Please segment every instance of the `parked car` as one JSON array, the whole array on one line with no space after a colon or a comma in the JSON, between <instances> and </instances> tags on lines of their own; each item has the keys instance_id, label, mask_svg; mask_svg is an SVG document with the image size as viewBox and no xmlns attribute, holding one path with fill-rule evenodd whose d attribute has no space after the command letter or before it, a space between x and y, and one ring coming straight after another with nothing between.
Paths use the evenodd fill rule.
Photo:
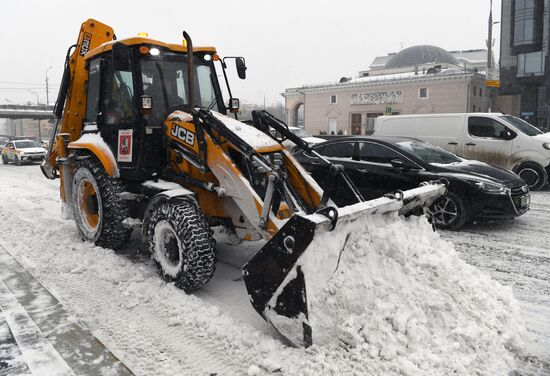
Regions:
<instances>
[{"instance_id":1,"label":"parked car","mask_svg":"<svg viewBox=\"0 0 550 376\"><path fill-rule=\"evenodd\" d=\"M28 140L16 140L10 141L2 148L2 161L4 165L12 161L15 165L19 165L22 163L29 163L42 161L45 157L46 151L38 141Z\"/></svg>"},{"instance_id":2,"label":"parked car","mask_svg":"<svg viewBox=\"0 0 550 376\"><path fill-rule=\"evenodd\" d=\"M416 139L403 137L362 137L358 136L328 141L312 148L331 161L342 165L365 199L372 199L401 190L411 189L426 181L444 179L448 181L448 193L433 204L430 210L434 221L439 228L458 229L466 223L484 219L511 219L523 214L529 209L530 199L529 189L523 180L512 172L477 161L464 159L433 145ZM336 186L342 186L335 182L324 164L311 153L300 151L294 155L321 185L324 190ZM353 202L354 196L339 187L332 197L338 206L347 205Z\"/></svg>"},{"instance_id":3,"label":"parked car","mask_svg":"<svg viewBox=\"0 0 550 376\"><path fill-rule=\"evenodd\" d=\"M531 190L541 189L548 181L550 173L550 133L543 134L539 129L521 119L500 113L457 113L455 114L438 114L383 116L376 119L375 124L374 135L385 136L401 136L418 138L468 159L478 160L513 171L519 175L528 185Z\"/></svg>"},{"instance_id":4,"label":"parked car","mask_svg":"<svg viewBox=\"0 0 550 376\"><path fill-rule=\"evenodd\" d=\"M327 141L324 139L312 136L303 129L298 127L289 127L289 129L292 133L301 138L305 141L311 146ZM281 143L285 146L289 151L294 152L298 151L299 149L295 143L288 139L287 139ZM277 139L281 139L280 135L274 134ZM277 131L272 130L273 133Z\"/></svg>"}]
</instances>

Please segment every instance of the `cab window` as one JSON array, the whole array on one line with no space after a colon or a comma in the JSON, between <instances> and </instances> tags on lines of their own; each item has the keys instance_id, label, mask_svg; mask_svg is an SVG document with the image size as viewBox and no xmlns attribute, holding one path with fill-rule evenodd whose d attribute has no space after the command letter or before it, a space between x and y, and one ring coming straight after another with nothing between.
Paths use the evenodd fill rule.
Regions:
<instances>
[{"instance_id":1,"label":"cab window","mask_svg":"<svg viewBox=\"0 0 550 376\"><path fill-rule=\"evenodd\" d=\"M87 122L91 122L95 123L97 119L99 101L100 79L100 65L101 59L97 58L90 62L89 69L89 77L87 85L87 98L85 120Z\"/></svg>"},{"instance_id":2,"label":"cab window","mask_svg":"<svg viewBox=\"0 0 550 376\"><path fill-rule=\"evenodd\" d=\"M104 123L108 125L115 125L131 123L135 121L135 112L133 99L134 95L133 75L131 71L120 71L116 70L110 65L103 77L101 88L102 94L102 108L104 119Z\"/></svg>"},{"instance_id":3,"label":"cab window","mask_svg":"<svg viewBox=\"0 0 550 376\"><path fill-rule=\"evenodd\" d=\"M468 130L469 134L475 137L485 138L504 139L509 139L511 134L513 134L506 126L499 122L493 119L484 117L470 117L468 120Z\"/></svg>"}]
</instances>

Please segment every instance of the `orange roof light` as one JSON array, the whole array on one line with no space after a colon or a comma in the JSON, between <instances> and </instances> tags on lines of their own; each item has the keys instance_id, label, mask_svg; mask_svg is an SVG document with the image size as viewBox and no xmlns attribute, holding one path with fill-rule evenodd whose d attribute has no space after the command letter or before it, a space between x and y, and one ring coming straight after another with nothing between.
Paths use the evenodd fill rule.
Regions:
<instances>
[{"instance_id":1,"label":"orange roof light","mask_svg":"<svg viewBox=\"0 0 550 376\"><path fill-rule=\"evenodd\" d=\"M139 51L140 53L144 55L149 53L149 47L145 46L140 46Z\"/></svg>"},{"instance_id":2,"label":"orange roof light","mask_svg":"<svg viewBox=\"0 0 550 376\"><path fill-rule=\"evenodd\" d=\"M219 61L220 59L219 55L218 54L214 54L212 58L214 62L215 61Z\"/></svg>"}]
</instances>

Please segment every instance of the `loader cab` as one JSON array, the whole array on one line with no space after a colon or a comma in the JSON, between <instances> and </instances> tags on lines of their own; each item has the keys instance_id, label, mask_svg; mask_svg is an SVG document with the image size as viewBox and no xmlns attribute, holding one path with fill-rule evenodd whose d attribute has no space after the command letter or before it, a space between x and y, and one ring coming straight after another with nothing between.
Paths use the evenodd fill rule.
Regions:
<instances>
[{"instance_id":1,"label":"loader cab","mask_svg":"<svg viewBox=\"0 0 550 376\"><path fill-rule=\"evenodd\" d=\"M181 110L190 113L188 92L187 54L183 45L169 45L144 38L134 38L125 41L104 45L92 51L86 56L89 75L86 97L86 111L84 121L84 132L99 130L102 137L112 150L118 165L121 177L128 180L142 180L148 178L166 166L166 151L163 144L164 122L169 114L176 110ZM199 48L194 53L194 106L206 108L226 114L226 109L223 100L214 65L216 51L212 48Z\"/></svg>"}]
</instances>

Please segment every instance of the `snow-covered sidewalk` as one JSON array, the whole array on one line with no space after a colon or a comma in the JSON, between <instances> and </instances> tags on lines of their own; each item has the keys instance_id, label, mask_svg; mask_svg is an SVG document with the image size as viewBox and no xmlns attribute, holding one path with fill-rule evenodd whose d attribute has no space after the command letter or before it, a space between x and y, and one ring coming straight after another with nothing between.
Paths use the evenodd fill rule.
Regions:
<instances>
[{"instance_id":1,"label":"snow-covered sidewalk","mask_svg":"<svg viewBox=\"0 0 550 376\"><path fill-rule=\"evenodd\" d=\"M14 260L4 247L0 245L0 318L0 375L25 375L29 374L40 375L128 375L133 374L64 308L53 296Z\"/></svg>"},{"instance_id":2,"label":"snow-covered sidewalk","mask_svg":"<svg viewBox=\"0 0 550 376\"><path fill-rule=\"evenodd\" d=\"M420 221L409 221L407 226L382 220L363 224L374 234L371 238L362 233L353 234L347 259L354 281L341 273L322 298L337 312L342 302L359 311L357 315L348 317L349 309L342 310L339 316L316 317L336 321L340 326L331 343L306 349L294 349L285 346L270 327L257 316L248 301L239 270L251 251L235 253L240 249L219 245L219 258L215 278L197 294L189 295L161 281L137 237L121 254L85 243L79 239L73 222L61 219L57 181L47 181L36 166L9 166L0 166L0 243L79 320L136 374L175 375L256 375L277 372L287 375L336 375L423 374L427 375L462 374L496 374L489 371L510 368L521 352L516 336L522 333L517 306L510 290L462 261L452 247ZM460 233L443 235L461 244ZM418 243L403 245L406 237L418 239ZM358 296L347 293L356 289L369 292ZM541 215L537 220L550 224L549 216ZM550 333L538 327L537 332L550 337ZM485 243L476 240L471 251ZM377 226L384 226L385 232L377 231ZM520 221L529 221L529 212ZM464 281L455 272L465 273ZM531 237L545 237L534 232ZM542 254L548 250L542 248L537 251ZM385 247L371 247L383 243ZM368 304L362 307L357 302Z\"/></svg>"}]
</instances>

